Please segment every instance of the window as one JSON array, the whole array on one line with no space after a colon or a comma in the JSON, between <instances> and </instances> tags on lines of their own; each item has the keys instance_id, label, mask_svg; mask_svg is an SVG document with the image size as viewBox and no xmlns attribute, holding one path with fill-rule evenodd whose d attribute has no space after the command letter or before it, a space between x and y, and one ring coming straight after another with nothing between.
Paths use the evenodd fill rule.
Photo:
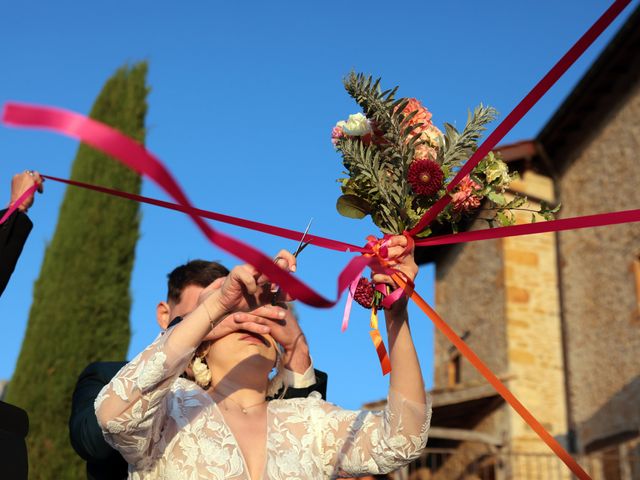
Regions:
<instances>
[{"instance_id":1,"label":"window","mask_svg":"<svg viewBox=\"0 0 640 480\"><path fill-rule=\"evenodd\" d=\"M448 387L455 387L461 383L461 357L459 353L457 353L450 357L448 367Z\"/></svg>"}]
</instances>

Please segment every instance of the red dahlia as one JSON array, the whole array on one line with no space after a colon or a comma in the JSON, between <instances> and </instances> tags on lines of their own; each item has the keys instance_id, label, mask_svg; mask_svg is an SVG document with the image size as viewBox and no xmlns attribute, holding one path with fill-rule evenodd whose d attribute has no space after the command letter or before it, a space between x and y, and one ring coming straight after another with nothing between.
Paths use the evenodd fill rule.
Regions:
<instances>
[{"instance_id":1,"label":"red dahlia","mask_svg":"<svg viewBox=\"0 0 640 480\"><path fill-rule=\"evenodd\" d=\"M409 168L408 175L408 180L414 192L418 195L433 196L439 191L443 184L444 179L444 175L440 166L436 161L424 158L413 160Z\"/></svg>"},{"instance_id":2,"label":"red dahlia","mask_svg":"<svg viewBox=\"0 0 640 480\"><path fill-rule=\"evenodd\" d=\"M368 281L365 277L361 277L356 288L353 296L354 300L364 307L367 308L371 308L373 304L374 292L373 283Z\"/></svg>"}]
</instances>

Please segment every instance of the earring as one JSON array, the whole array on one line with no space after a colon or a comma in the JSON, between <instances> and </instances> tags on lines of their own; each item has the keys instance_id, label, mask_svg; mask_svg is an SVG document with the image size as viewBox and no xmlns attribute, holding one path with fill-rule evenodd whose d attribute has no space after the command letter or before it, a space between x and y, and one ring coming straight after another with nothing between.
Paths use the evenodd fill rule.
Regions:
<instances>
[{"instance_id":1,"label":"earring","mask_svg":"<svg viewBox=\"0 0 640 480\"><path fill-rule=\"evenodd\" d=\"M203 361L203 357L195 356L192 362L191 368L193 372L195 381L197 385L206 390L210 386L212 377L211 372L207 365L206 361Z\"/></svg>"}]
</instances>

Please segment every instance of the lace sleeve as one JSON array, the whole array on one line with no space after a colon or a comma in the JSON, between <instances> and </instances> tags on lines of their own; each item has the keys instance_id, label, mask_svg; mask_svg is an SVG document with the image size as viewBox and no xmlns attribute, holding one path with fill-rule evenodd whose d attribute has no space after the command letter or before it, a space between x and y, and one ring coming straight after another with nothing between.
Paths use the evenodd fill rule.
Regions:
<instances>
[{"instance_id":1,"label":"lace sleeve","mask_svg":"<svg viewBox=\"0 0 640 480\"><path fill-rule=\"evenodd\" d=\"M332 478L344 476L350 477L366 474L384 474L400 468L419 456L426 445L431 416L431 398L427 396L427 405L406 400L401 394L391 389L385 409L377 412L344 410L328 403L323 403L320 424L321 445L325 474Z\"/></svg>"},{"instance_id":2,"label":"lace sleeve","mask_svg":"<svg viewBox=\"0 0 640 480\"><path fill-rule=\"evenodd\" d=\"M95 406L97 418L107 442L120 452L129 464L138 465L144 460L148 461L154 458L153 450L159 439L160 433L167 417L166 398L173 382L185 369L193 354L193 350L186 351L175 347L171 341L172 328L159 337L148 347L120 370L112 380L101 391L95 401Z\"/></svg>"}]
</instances>

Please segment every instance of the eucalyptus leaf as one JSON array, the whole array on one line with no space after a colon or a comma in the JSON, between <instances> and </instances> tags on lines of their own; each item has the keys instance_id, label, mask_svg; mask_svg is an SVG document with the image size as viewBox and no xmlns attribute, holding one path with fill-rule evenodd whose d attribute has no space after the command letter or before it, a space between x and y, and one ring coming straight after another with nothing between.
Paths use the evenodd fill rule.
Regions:
<instances>
[{"instance_id":1,"label":"eucalyptus leaf","mask_svg":"<svg viewBox=\"0 0 640 480\"><path fill-rule=\"evenodd\" d=\"M357 219L362 219L371 212L371 205L363 199L354 195L343 195L338 198L336 206L339 213L345 217Z\"/></svg>"}]
</instances>

